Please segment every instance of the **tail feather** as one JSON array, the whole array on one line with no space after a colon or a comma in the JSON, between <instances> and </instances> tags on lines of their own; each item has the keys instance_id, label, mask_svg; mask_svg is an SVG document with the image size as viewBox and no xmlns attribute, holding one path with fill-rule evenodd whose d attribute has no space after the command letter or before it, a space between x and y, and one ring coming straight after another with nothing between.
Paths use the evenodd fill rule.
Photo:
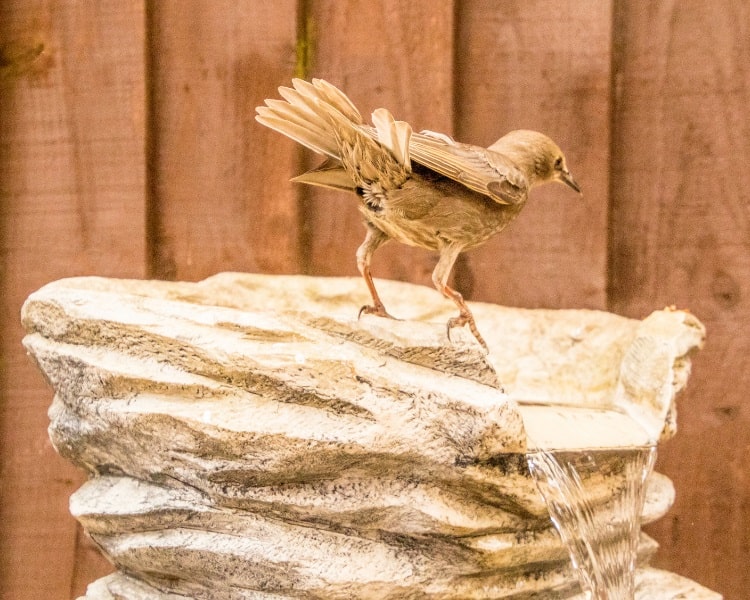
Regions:
<instances>
[{"instance_id":1,"label":"tail feather","mask_svg":"<svg viewBox=\"0 0 750 600\"><path fill-rule=\"evenodd\" d=\"M267 99L264 106L257 107L256 121L281 133L314 151L344 163L344 170L353 169L348 182L340 174L325 172L312 175L304 182L329 187L350 188L349 182L353 177L359 186L362 181L392 180L392 185L398 185L411 171L409 148L412 131L408 123L396 121L387 109L377 109L372 116L375 128L365 125L360 113L346 95L333 85L321 79L313 79L312 83L299 79L292 79L292 87L280 87L279 92L283 100Z\"/></svg>"},{"instance_id":2,"label":"tail feather","mask_svg":"<svg viewBox=\"0 0 750 600\"><path fill-rule=\"evenodd\" d=\"M284 100L266 99L265 105L257 108L256 120L261 123L291 138L312 150L336 159L340 159L336 133L332 122L348 128L361 127L362 119L360 114L348 98L339 90L330 84L320 79L314 79L312 83L298 79L293 79L293 88L281 86L278 91Z\"/></svg>"},{"instance_id":3,"label":"tail feather","mask_svg":"<svg viewBox=\"0 0 750 600\"><path fill-rule=\"evenodd\" d=\"M266 126L296 141L311 150L330 157L338 159L338 150L335 144L335 138L328 139L328 136L321 136L316 132L311 130L304 124L301 125L288 119L276 115L265 107L259 107L256 120Z\"/></svg>"},{"instance_id":4,"label":"tail feather","mask_svg":"<svg viewBox=\"0 0 750 600\"><path fill-rule=\"evenodd\" d=\"M352 192L356 191L357 184L339 161L328 159L323 164L318 167L291 179L291 181L301 183L334 189L348 191Z\"/></svg>"},{"instance_id":5,"label":"tail feather","mask_svg":"<svg viewBox=\"0 0 750 600\"><path fill-rule=\"evenodd\" d=\"M362 116L356 107L346 95L340 90L326 81L321 79L313 79L312 86L321 93L319 97L330 105L336 108L340 113L353 122L359 124L363 124ZM308 83L298 79L297 81Z\"/></svg>"},{"instance_id":6,"label":"tail feather","mask_svg":"<svg viewBox=\"0 0 750 600\"><path fill-rule=\"evenodd\" d=\"M306 126L311 130L323 135L330 126L330 123L319 114L307 108L281 100L270 99L266 101L267 106L276 116L287 119L301 126Z\"/></svg>"},{"instance_id":7,"label":"tail feather","mask_svg":"<svg viewBox=\"0 0 750 600\"><path fill-rule=\"evenodd\" d=\"M319 103L313 99L309 99L292 88L280 87L279 92L286 100L267 99L266 106L256 107L256 120L261 123L291 138L312 150L334 158L339 158L336 138L331 129L331 125L326 112Z\"/></svg>"},{"instance_id":8,"label":"tail feather","mask_svg":"<svg viewBox=\"0 0 750 600\"><path fill-rule=\"evenodd\" d=\"M293 107L299 113L300 117L305 118L313 124L320 126L324 126L326 122L323 116L326 112L322 103L314 96L309 96L295 89L282 86L278 88L280 95L285 99L289 106ZM283 101L275 101L283 104Z\"/></svg>"}]
</instances>

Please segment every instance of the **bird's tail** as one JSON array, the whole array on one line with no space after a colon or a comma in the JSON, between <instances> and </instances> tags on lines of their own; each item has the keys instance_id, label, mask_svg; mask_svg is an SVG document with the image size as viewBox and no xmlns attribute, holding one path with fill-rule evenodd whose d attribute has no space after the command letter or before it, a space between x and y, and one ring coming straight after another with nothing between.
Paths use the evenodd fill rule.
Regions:
<instances>
[{"instance_id":1,"label":"bird's tail","mask_svg":"<svg viewBox=\"0 0 750 600\"><path fill-rule=\"evenodd\" d=\"M264 106L256 107L256 120L262 124L281 133L314 151L339 161L343 160L341 138L351 139L360 137L378 142L381 148L386 148L401 166L410 171L409 144L412 130L408 123L395 120L389 111L381 108L372 113L374 128L365 124L359 111L344 93L323 79L314 79L310 82L293 78L292 87L280 87L279 92L284 100L267 99Z\"/></svg>"}]
</instances>

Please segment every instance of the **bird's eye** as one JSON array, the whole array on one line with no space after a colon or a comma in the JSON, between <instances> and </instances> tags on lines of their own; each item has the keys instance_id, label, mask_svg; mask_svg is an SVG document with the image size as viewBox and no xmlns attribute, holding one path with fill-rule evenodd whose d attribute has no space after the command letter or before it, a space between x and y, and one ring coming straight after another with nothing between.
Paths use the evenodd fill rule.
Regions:
<instances>
[{"instance_id":1,"label":"bird's eye","mask_svg":"<svg viewBox=\"0 0 750 600\"><path fill-rule=\"evenodd\" d=\"M557 157L554 164L554 168L558 170L562 168L563 161L562 157Z\"/></svg>"}]
</instances>

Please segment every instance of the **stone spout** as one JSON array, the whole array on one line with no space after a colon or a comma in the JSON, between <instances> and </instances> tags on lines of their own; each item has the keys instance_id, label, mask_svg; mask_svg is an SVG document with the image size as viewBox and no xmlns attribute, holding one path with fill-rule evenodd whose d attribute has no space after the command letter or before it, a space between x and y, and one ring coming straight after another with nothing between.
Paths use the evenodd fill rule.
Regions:
<instances>
[{"instance_id":1,"label":"stone spout","mask_svg":"<svg viewBox=\"0 0 750 600\"><path fill-rule=\"evenodd\" d=\"M49 432L57 452L88 472L90 479L71 497L71 511L118 570L90 585L85 599L386 599L583 598L567 555L528 470L525 455L532 448L605 449L611 457L605 470L589 477L595 503L606 506L621 481L617 449L647 445L676 433L675 396L688 380L691 352L702 345L704 326L689 312L665 309L639 321L597 311L513 309L483 304L471 305L491 350L488 356L468 332L453 329L449 343L444 325L455 309L430 289L383 280L377 286L398 322L356 313L368 294L358 279L224 273L198 283L79 278L53 282L30 296L23 308L26 348L54 389ZM684 578L648 567L657 544L641 533L636 597L643 600L716 599L720 596ZM668 478L656 473L650 478L642 523L667 513L675 493Z\"/></svg>"}]
</instances>

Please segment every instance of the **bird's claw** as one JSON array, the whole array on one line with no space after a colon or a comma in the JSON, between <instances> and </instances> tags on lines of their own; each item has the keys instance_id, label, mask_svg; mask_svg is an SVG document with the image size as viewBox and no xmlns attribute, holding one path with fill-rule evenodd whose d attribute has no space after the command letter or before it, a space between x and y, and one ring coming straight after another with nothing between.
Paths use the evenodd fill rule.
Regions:
<instances>
[{"instance_id":1,"label":"bird's claw","mask_svg":"<svg viewBox=\"0 0 750 600\"><path fill-rule=\"evenodd\" d=\"M378 305L365 305L360 308L358 315L358 319L361 318L362 314L370 314L386 318L397 320L396 318L391 315L386 311L384 306L382 304Z\"/></svg>"},{"instance_id":2,"label":"bird's claw","mask_svg":"<svg viewBox=\"0 0 750 600\"><path fill-rule=\"evenodd\" d=\"M462 313L458 317L454 317L448 320L446 327L446 332L448 340L452 342L450 335L451 329L455 327L461 327L468 324L471 332L479 343L487 353L489 349L484 339L479 332L477 328L473 317L470 313L466 314Z\"/></svg>"}]
</instances>

